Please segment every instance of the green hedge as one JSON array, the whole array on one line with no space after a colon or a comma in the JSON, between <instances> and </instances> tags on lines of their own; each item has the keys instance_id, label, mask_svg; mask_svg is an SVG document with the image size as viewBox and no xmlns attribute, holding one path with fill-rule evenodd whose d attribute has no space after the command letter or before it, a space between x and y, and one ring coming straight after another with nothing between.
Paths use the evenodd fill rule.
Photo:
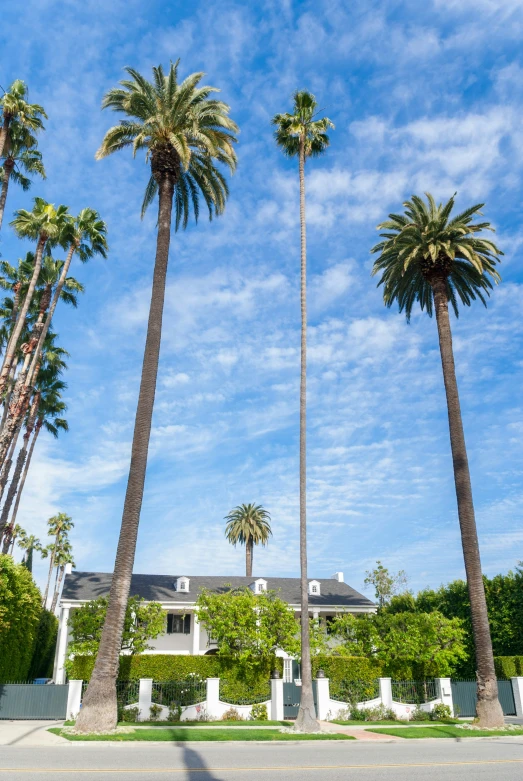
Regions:
<instances>
[{"instance_id":1,"label":"green hedge","mask_svg":"<svg viewBox=\"0 0 523 781\"><path fill-rule=\"evenodd\" d=\"M134 680L142 678L151 678L157 682L166 681L185 680L192 674L196 674L203 678L214 677L221 678L220 696L226 701L236 702L241 699L260 696L266 692L268 680L273 669L278 669L282 674L283 666L283 659L276 658L265 666L252 671L247 671L234 660L216 655L202 656L157 654L151 655L144 654L131 656L120 656L119 680ZM89 680L94 666L94 657L76 657L72 663L69 675L71 679Z\"/></svg>"},{"instance_id":2,"label":"green hedge","mask_svg":"<svg viewBox=\"0 0 523 781\"><path fill-rule=\"evenodd\" d=\"M54 614L47 610L43 609L40 616L29 674L29 678L45 677L49 678L52 677L55 651L58 629L58 620Z\"/></svg>"},{"instance_id":3,"label":"green hedge","mask_svg":"<svg viewBox=\"0 0 523 781\"><path fill-rule=\"evenodd\" d=\"M335 690L338 685L343 681L358 681L371 682L382 676L382 664L377 660L360 657L319 655L312 658L312 667L313 677L316 677L317 671L321 668L330 682L330 686Z\"/></svg>"},{"instance_id":4,"label":"green hedge","mask_svg":"<svg viewBox=\"0 0 523 781\"><path fill-rule=\"evenodd\" d=\"M31 573L23 566L15 563L10 555L0 555L0 682L25 681L29 676L38 630L39 623L42 612L40 592L33 580Z\"/></svg>"},{"instance_id":5,"label":"green hedge","mask_svg":"<svg viewBox=\"0 0 523 781\"><path fill-rule=\"evenodd\" d=\"M509 679L512 677L523 676L523 656L499 656L494 658L495 668L496 674L499 679Z\"/></svg>"}]
</instances>

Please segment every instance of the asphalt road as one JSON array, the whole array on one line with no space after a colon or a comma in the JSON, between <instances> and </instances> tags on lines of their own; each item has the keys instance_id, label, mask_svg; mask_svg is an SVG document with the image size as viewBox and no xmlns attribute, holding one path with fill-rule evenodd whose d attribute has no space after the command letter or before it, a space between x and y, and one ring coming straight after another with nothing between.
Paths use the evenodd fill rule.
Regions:
<instances>
[{"instance_id":1,"label":"asphalt road","mask_svg":"<svg viewBox=\"0 0 523 781\"><path fill-rule=\"evenodd\" d=\"M523 777L523 738L501 738L496 740L415 740L398 743L367 744L355 742L263 744L145 744L139 745L94 743L88 746L74 745L26 747L18 746L3 746L0 757L0 781L61 781L166 781L301 781L409 781L520 781Z\"/></svg>"}]
</instances>

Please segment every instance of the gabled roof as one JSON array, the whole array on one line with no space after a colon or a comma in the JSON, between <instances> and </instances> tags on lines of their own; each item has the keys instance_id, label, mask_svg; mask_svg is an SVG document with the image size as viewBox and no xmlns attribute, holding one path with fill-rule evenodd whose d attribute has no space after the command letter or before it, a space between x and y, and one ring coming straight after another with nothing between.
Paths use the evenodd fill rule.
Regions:
<instances>
[{"instance_id":1,"label":"gabled roof","mask_svg":"<svg viewBox=\"0 0 523 781\"><path fill-rule=\"evenodd\" d=\"M226 591L230 588L244 588L252 584L259 577L219 576L187 576L190 580L190 593L174 591L174 582L179 575L155 575L133 574L131 584L130 594L138 596L147 601L182 603L194 602L202 588L215 592ZM62 601L85 601L94 599L108 594L110 589L112 573L74 572L65 576ZM317 579L321 586L321 595L309 595L309 605L314 606L331 606L369 608L375 607L373 602L353 589L348 584L332 579ZM267 581L267 589L277 591L280 598L291 604L300 605L300 578L276 578L268 576L263 578Z\"/></svg>"}]
</instances>

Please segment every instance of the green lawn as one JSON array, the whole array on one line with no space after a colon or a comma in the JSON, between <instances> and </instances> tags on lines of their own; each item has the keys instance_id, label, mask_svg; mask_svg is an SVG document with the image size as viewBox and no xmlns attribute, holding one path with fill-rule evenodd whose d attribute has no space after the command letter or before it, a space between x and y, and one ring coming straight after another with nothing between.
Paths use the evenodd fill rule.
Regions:
<instances>
[{"instance_id":1,"label":"green lawn","mask_svg":"<svg viewBox=\"0 0 523 781\"><path fill-rule=\"evenodd\" d=\"M499 736L510 736L523 735L523 729L519 730L470 730L448 725L432 725L427 727L398 729L390 728L375 728L367 730L370 732L408 739L433 738L469 738Z\"/></svg>"},{"instance_id":2,"label":"green lawn","mask_svg":"<svg viewBox=\"0 0 523 781\"><path fill-rule=\"evenodd\" d=\"M195 726L203 728L208 726L235 727L282 726L291 727L293 722L268 720L262 721L263 720L221 721L223 720L205 722L188 720L180 722L157 721L123 722L118 722L118 726L144 726L167 727L176 727ZM74 726L75 721L65 721L63 726Z\"/></svg>"},{"instance_id":3,"label":"green lawn","mask_svg":"<svg viewBox=\"0 0 523 781\"><path fill-rule=\"evenodd\" d=\"M401 724L405 725L409 724L410 725L436 726L435 722L419 721L411 721L401 720L385 720L377 722L354 720L332 720L332 723L345 726L358 725L366 725L376 727L392 725L392 726ZM458 724L463 723L458 720L451 719L444 723L447 724Z\"/></svg>"},{"instance_id":4,"label":"green lawn","mask_svg":"<svg viewBox=\"0 0 523 781\"><path fill-rule=\"evenodd\" d=\"M216 729L212 730L200 729L186 730L182 729L164 728L140 729L133 732L110 735L74 735L63 732L61 728L50 728L48 731L61 736L71 741L168 741L172 742L205 741L219 742L224 741L285 741L308 740L340 740L355 739L349 736L334 733L302 734L282 733L278 730L252 730Z\"/></svg>"}]
</instances>

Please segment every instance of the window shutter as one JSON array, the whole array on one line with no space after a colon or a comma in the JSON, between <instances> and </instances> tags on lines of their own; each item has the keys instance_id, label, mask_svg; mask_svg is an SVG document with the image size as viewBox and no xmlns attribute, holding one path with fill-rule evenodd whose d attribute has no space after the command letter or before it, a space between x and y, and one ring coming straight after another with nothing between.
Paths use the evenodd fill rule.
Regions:
<instances>
[{"instance_id":1,"label":"window shutter","mask_svg":"<svg viewBox=\"0 0 523 781\"><path fill-rule=\"evenodd\" d=\"M167 614L167 634L172 634L173 632L173 614Z\"/></svg>"},{"instance_id":2,"label":"window shutter","mask_svg":"<svg viewBox=\"0 0 523 781\"><path fill-rule=\"evenodd\" d=\"M191 628L191 615L189 614L185 614L184 619L184 634L190 634Z\"/></svg>"}]
</instances>

